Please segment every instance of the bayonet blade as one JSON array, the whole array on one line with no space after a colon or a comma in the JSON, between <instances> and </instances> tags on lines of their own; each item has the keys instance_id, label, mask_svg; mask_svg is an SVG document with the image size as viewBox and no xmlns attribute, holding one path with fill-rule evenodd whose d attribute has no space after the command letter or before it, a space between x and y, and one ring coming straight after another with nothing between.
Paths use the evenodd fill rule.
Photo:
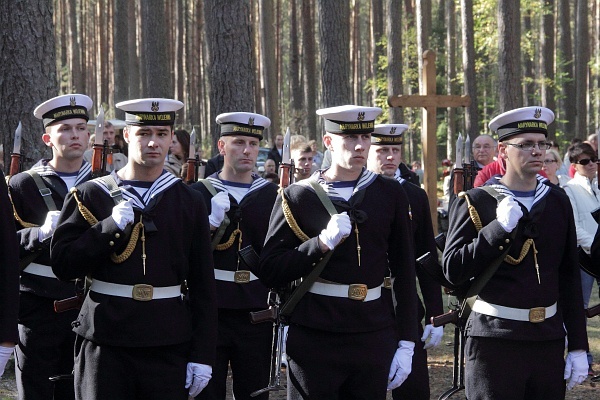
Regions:
<instances>
[{"instance_id":1,"label":"bayonet blade","mask_svg":"<svg viewBox=\"0 0 600 400\"><path fill-rule=\"evenodd\" d=\"M195 154L196 152L195 148L196 134L195 128L193 128L190 137L190 142L189 149L188 158L192 159L195 158Z\"/></svg>"},{"instance_id":2,"label":"bayonet blade","mask_svg":"<svg viewBox=\"0 0 600 400\"><path fill-rule=\"evenodd\" d=\"M13 154L20 154L22 135L22 125L20 120L17 129L16 127L15 134L13 148Z\"/></svg>"},{"instance_id":3,"label":"bayonet blade","mask_svg":"<svg viewBox=\"0 0 600 400\"><path fill-rule=\"evenodd\" d=\"M95 142L93 142L97 145L103 145L103 141L104 121L104 111L102 106L100 106L100 110L97 117L96 121L95 132Z\"/></svg>"},{"instance_id":4,"label":"bayonet blade","mask_svg":"<svg viewBox=\"0 0 600 400\"><path fill-rule=\"evenodd\" d=\"M291 137L291 133L289 127L286 130L286 134L285 134L283 142L282 155L282 163L287 164L291 164L291 153L290 149Z\"/></svg>"}]
</instances>

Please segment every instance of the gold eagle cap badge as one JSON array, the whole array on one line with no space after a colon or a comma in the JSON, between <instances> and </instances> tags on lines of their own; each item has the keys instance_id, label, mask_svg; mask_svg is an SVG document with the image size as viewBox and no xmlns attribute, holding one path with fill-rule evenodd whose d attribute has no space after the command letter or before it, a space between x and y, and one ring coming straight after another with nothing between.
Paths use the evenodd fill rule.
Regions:
<instances>
[{"instance_id":1,"label":"gold eagle cap badge","mask_svg":"<svg viewBox=\"0 0 600 400\"><path fill-rule=\"evenodd\" d=\"M539 119L541 116L542 112L541 108L536 108L534 112L534 118Z\"/></svg>"},{"instance_id":2,"label":"gold eagle cap badge","mask_svg":"<svg viewBox=\"0 0 600 400\"><path fill-rule=\"evenodd\" d=\"M154 112L158 112L159 110L159 102L157 101L153 101L151 107L151 111Z\"/></svg>"}]
</instances>

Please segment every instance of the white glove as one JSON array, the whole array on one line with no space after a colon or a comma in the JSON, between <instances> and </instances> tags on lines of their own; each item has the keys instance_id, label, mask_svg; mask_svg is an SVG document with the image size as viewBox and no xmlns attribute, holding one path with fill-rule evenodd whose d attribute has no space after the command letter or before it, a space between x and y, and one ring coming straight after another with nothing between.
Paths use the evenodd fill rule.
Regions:
<instances>
[{"instance_id":1,"label":"white glove","mask_svg":"<svg viewBox=\"0 0 600 400\"><path fill-rule=\"evenodd\" d=\"M431 324L426 324L421 340L424 343L429 336L430 338L429 342L425 344L424 349L426 350L430 348L438 346L441 342L443 335L444 330L443 326L435 327Z\"/></svg>"},{"instance_id":2,"label":"white glove","mask_svg":"<svg viewBox=\"0 0 600 400\"><path fill-rule=\"evenodd\" d=\"M349 216L348 217L347 212L342 212L344 213L332 215L325 229L321 231L320 235L318 237L325 246L332 250L340 243L342 239L350 234L352 227Z\"/></svg>"},{"instance_id":3,"label":"white glove","mask_svg":"<svg viewBox=\"0 0 600 400\"><path fill-rule=\"evenodd\" d=\"M392 390L398 387L406 380L412 369L412 359L414 351L415 342L403 341L403 340L399 342L399 348L397 349L393 358L388 377L388 383L387 390Z\"/></svg>"},{"instance_id":4,"label":"white glove","mask_svg":"<svg viewBox=\"0 0 600 400\"><path fill-rule=\"evenodd\" d=\"M134 212L131 200L126 200L114 206L112 212L112 217L116 224L119 229L124 230L127 225L133 223L134 219Z\"/></svg>"},{"instance_id":5,"label":"white glove","mask_svg":"<svg viewBox=\"0 0 600 400\"><path fill-rule=\"evenodd\" d=\"M576 350L568 352L566 359L564 374L564 380L569 379L567 385L567 389L570 390L576 385L580 384L587 378L589 365L588 364L586 352L583 350Z\"/></svg>"},{"instance_id":6,"label":"white glove","mask_svg":"<svg viewBox=\"0 0 600 400\"><path fill-rule=\"evenodd\" d=\"M190 388L189 392L189 396L194 397L198 395L207 385L212 376L212 367L208 365L190 362L187 365L186 382L185 389Z\"/></svg>"},{"instance_id":7,"label":"white glove","mask_svg":"<svg viewBox=\"0 0 600 400\"><path fill-rule=\"evenodd\" d=\"M519 220L523 215L520 205L516 202L512 196L506 196L498 205L496 211L496 217L498 221L502 227L506 232L512 232L517 225Z\"/></svg>"},{"instance_id":8,"label":"white glove","mask_svg":"<svg viewBox=\"0 0 600 400\"><path fill-rule=\"evenodd\" d=\"M225 213L230 210L230 202L228 193L223 191L218 193L212 197L211 202L211 213L209 216L209 222L211 226L218 228L221 224L225 216Z\"/></svg>"},{"instance_id":9,"label":"white glove","mask_svg":"<svg viewBox=\"0 0 600 400\"><path fill-rule=\"evenodd\" d=\"M0 346L0 376L1 378L3 374L7 363L14 350L14 346L10 347Z\"/></svg>"},{"instance_id":10,"label":"white glove","mask_svg":"<svg viewBox=\"0 0 600 400\"><path fill-rule=\"evenodd\" d=\"M51 211L47 213L47 215L44 224L39 228L38 233L38 238L40 242L41 242L51 237L57 226L58 219L61 211Z\"/></svg>"}]
</instances>

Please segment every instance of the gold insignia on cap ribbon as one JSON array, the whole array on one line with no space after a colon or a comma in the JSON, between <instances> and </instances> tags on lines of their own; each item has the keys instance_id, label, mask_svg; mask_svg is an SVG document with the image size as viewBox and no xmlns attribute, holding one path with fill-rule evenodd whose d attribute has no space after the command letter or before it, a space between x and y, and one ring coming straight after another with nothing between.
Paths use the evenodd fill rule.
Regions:
<instances>
[{"instance_id":1,"label":"gold insignia on cap ribbon","mask_svg":"<svg viewBox=\"0 0 600 400\"><path fill-rule=\"evenodd\" d=\"M390 130L390 134L393 134L391 135L395 134L396 130L396 127L392 127Z\"/></svg>"},{"instance_id":2,"label":"gold insignia on cap ribbon","mask_svg":"<svg viewBox=\"0 0 600 400\"><path fill-rule=\"evenodd\" d=\"M536 119L541 117L542 111L540 108L536 108L534 114L534 118L536 118Z\"/></svg>"},{"instance_id":3,"label":"gold insignia on cap ribbon","mask_svg":"<svg viewBox=\"0 0 600 400\"><path fill-rule=\"evenodd\" d=\"M70 97L70 106L72 107L76 106L76 99L73 95L73 97Z\"/></svg>"},{"instance_id":4,"label":"gold insignia on cap ribbon","mask_svg":"<svg viewBox=\"0 0 600 400\"><path fill-rule=\"evenodd\" d=\"M249 117L248 121L248 125L252 126L253 124L254 126L254 122L255 118L253 117Z\"/></svg>"},{"instance_id":5,"label":"gold insignia on cap ribbon","mask_svg":"<svg viewBox=\"0 0 600 400\"><path fill-rule=\"evenodd\" d=\"M159 102L157 101L153 101L151 107L151 111L156 112L158 112L159 108Z\"/></svg>"},{"instance_id":6,"label":"gold insignia on cap ribbon","mask_svg":"<svg viewBox=\"0 0 600 400\"><path fill-rule=\"evenodd\" d=\"M358 115L357 120L359 121L363 121L365 117L365 112L359 112Z\"/></svg>"}]
</instances>

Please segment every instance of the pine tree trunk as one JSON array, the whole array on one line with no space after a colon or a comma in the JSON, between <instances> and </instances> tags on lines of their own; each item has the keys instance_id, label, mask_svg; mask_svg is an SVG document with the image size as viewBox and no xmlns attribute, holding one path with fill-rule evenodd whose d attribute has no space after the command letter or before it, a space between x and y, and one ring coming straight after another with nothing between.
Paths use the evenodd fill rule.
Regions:
<instances>
[{"instance_id":1,"label":"pine tree trunk","mask_svg":"<svg viewBox=\"0 0 600 400\"><path fill-rule=\"evenodd\" d=\"M541 37L542 41L542 75L544 82L542 89L542 105L556 112L556 105L554 84L555 84L554 62L555 58L555 47L554 43L555 39L554 30L554 14L555 4L554 0L544 0L544 8L548 11L543 15L542 28L542 33ZM548 137L555 140L556 128L557 124L555 123L548 126Z\"/></svg>"},{"instance_id":2,"label":"pine tree trunk","mask_svg":"<svg viewBox=\"0 0 600 400\"><path fill-rule=\"evenodd\" d=\"M498 50L499 111L502 112L521 107L523 103L521 95L522 91L520 43L520 10L519 8L520 0L515 5L515 0L499 0L497 17L498 23L498 33L499 37Z\"/></svg>"},{"instance_id":3,"label":"pine tree trunk","mask_svg":"<svg viewBox=\"0 0 600 400\"><path fill-rule=\"evenodd\" d=\"M403 44L402 35L402 25L398 23L402 18L402 0L387 0L386 29L388 39L387 50L388 65L387 74L387 86L388 96L394 96L403 94L403 84L402 80L403 74L402 48ZM404 121L402 108L392 106L389 110L389 123L403 123Z\"/></svg>"},{"instance_id":4,"label":"pine tree trunk","mask_svg":"<svg viewBox=\"0 0 600 400\"><path fill-rule=\"evenodd\" d=\"M318 80L316 64L316 51L314 25L314 18L312 12L314 4L312 0L302 0L302 6L301 11L302 25L303 57L304 75L306 122L306 126L309 132L309 138L316 139L318 130L317 126L316 109Z\"/></svg>"},{"instance_id":5,"label":"pine tree trunk","mask_svg":"<svg viewBox=\"0 0 600 400\"><path fill-rule=\"evenodd\" d=\"M465 126L466 134L473 139L479 134L478 117L478 101L476 80L475 67L474 33L473 12L473 0L461 0L462 47L462 63L464 74L464 94L468 95L471 99L470 106L466 107L465 112Z\"/></svg>"}]
</instances>

